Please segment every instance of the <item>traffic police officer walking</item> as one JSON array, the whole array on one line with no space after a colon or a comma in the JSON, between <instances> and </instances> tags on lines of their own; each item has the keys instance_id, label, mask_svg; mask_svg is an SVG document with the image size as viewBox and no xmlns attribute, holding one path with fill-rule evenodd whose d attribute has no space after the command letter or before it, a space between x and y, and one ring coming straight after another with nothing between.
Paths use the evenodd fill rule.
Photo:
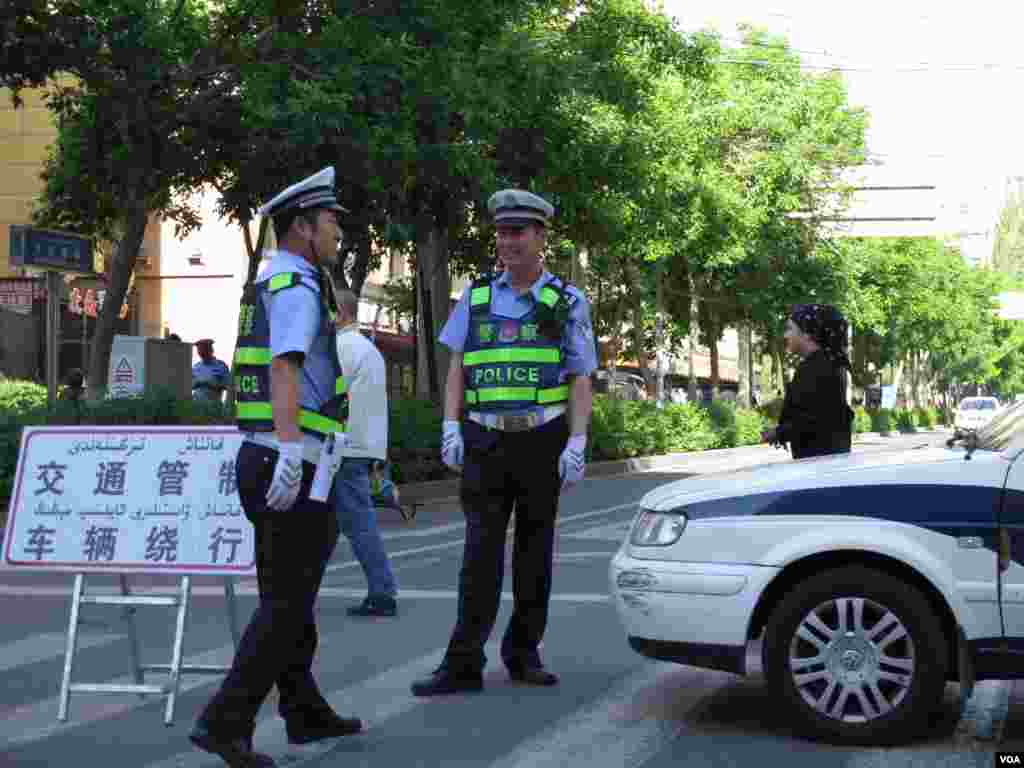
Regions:
<instances>
[{"instance_id":1,"label":"traffic police officer walking","mask_svg":"<svg viewBox=\"0 0 1024 768\"><path fill-rule=\"evenodd\" d=\"M430 676L412 683L413 695L424 696L482 690L483 649L496 621L502 583L507 526L514 506L514 610L501 645L501 657L513 680L535 685L555 685L559 678L543 666L538 648L546 626L550 594L555 521L560 491L583 479L584 453L592 400L590 376L597 366L588 303L580 292L541 267L547 222L555 212L549 203L533 193L514 189L499 191L488 201L497 229L496 252L506 271L475 281L459 300L439 338L453 353L447 379L441 457L450 468L462 470L460 495L467 522L459 591L457 621L441 666Z\"/></svg>"},{"instance_id":2,"label":"traffic police officer walking","mask_svg":"<svg viewBox=\"0 0 1024 768\"><path fill-rule=\"evenodd\" d=\"M189 738L197 747L220 756L231 768L274 766L272 758L253 750L252 735L258 710L274 684L280 693L279 708L291 744L356 733L363 727L359 719L338 717L322 695L310 671L318 639L313 609L325 568L336 544L338 529L334 513L325 502L310 500L310 489L325 437L344 430L344 385L335 349L334 298L325 270L336 254L340 233L336 212L344 210L334 198L334 167L329 167L280 193L258 211L271 217L280 247L262 267L254 283L246 285L242 300L235 365L238 428L245 434L236 461L238 493L246 516L254 527L259 604L240 641L229 673L202 713Z\"/></svg>"}]
</instances>

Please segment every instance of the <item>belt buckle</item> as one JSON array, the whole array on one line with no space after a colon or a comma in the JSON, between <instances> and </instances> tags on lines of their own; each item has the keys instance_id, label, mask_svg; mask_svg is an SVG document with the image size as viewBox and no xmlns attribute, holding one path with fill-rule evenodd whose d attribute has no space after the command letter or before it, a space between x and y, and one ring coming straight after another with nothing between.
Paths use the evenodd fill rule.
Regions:
<instances>
[{"instance_id":1,"label":"belt buckle","mask_svg":"<svg viewBox=\"0 0 1024 768\"><path fill-rule=\"evenodd\" d=\"M509 415L501 417L501 422L500 427L506 431L526 431L532 429L536 423L536 415L532 413L521 415Z\"/></svg>"}]
</instances>

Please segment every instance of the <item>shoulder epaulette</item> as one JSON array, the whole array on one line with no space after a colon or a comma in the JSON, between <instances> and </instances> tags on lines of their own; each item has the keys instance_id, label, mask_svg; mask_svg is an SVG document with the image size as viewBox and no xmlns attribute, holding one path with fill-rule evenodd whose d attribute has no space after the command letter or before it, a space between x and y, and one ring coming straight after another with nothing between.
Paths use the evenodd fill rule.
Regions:
<instances>
[{"instance_id":1,"label":"shoulder epaulette","mask_svg":"<svg viewBox=\"0 0 1024 768\"><path fill-rule=\"evenodd\" d=\"M268 280L268 290L272 293L301 284L302 273L294 272L280 273L275 275Z\"/></svg>"}]
</instances>

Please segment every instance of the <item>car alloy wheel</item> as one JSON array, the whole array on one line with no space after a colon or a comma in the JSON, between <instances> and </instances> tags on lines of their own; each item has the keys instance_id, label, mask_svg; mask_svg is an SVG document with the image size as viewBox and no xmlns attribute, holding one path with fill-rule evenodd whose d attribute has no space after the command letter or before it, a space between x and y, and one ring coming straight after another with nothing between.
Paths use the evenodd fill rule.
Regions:
<instances>
[{"instance_id":1,"label":"car alloy wheel","mask_svg":"<svg viewBox=\"0 0 1024 768\"><path fill-rule=\"evenodd\" d=\"M796 729L807 737L842 744L890 745L911 740L940 702L945 687L949 644L933 608L919 588L889 573L863 566L848 566L824 571L793 585L769 615L764 642L764 670L769 685L787 708Z\"/></svg>"},{"instance_id":2,"label":"car alloy wheel","mask_svg":"<svg viewBox=\"0 0 1024 768\"><path fill-rule=\"evenodd\" d=\"M915 668L915 647L909 634L899 618L884 605L861 597L847 597L825 601L814 608L804 617L790 644L789 667L794 685L807 705L826 717L847 722L865 722L889 713L899 706L909 692Z\"/></svg>"}]
</instances>

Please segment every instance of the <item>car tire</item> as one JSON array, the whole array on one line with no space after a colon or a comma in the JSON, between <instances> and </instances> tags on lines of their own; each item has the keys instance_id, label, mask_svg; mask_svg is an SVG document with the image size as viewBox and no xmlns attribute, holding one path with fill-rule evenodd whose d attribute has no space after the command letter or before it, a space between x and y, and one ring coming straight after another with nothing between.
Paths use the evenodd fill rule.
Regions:
<instances>
[{"instance_id":1,"label":"car tire","mask_svg":"<svg viewBox=\"0 0 1024 768\"><path fill-rule=\"evenodd\" d=\"M768 620L763 648L764 674L778 702L786 707L797 732L811 739L846 745L883 745L905 742L914 737L941 703L946 681L948 652L941 623L922 591L890 574L862 566L848 566L827 571L796 584L778 604Z\"/></svg>"}]
</instances>

